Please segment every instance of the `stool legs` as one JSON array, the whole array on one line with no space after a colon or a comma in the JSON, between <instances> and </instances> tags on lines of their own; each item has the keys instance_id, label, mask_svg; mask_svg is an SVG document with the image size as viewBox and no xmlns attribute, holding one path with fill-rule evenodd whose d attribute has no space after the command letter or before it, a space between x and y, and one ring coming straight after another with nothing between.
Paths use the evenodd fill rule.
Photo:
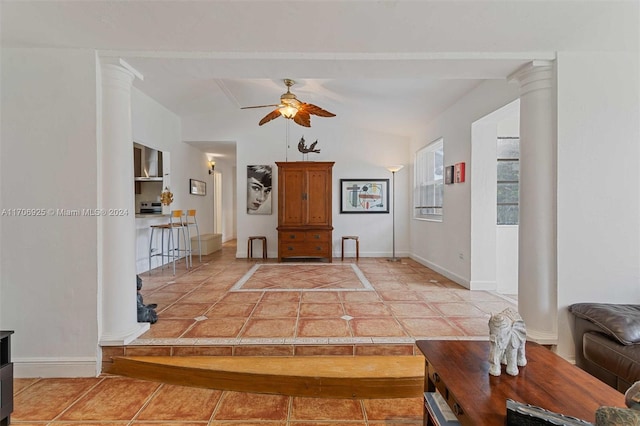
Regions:
<instances>
[{"instance_id":1,"label":"stool legs","mask_svg":"<svg viewBox=\"0 0 640 426\"><path fill-rule=\"evenodd\" d=\"M353 240L355 241L356 249L356 260L359 260L359 238L356 236L343 236L341 242L341 260L344 261L344 246L345 240Z\"/></svg>"},{"instance_id":2,"label":"stool legs","mask_svg":"<svg viewBox=\"0 0 640 426\"><path fill-rule=\"evenodd\" d=\"M262 242L263 255L262 256L263 259L267 259L267 241L266 237L250 237L248 238L247 249L248 257L249 259L253 258L253 241L256 240L261 240Z\"/></svg>"}]
</instances>

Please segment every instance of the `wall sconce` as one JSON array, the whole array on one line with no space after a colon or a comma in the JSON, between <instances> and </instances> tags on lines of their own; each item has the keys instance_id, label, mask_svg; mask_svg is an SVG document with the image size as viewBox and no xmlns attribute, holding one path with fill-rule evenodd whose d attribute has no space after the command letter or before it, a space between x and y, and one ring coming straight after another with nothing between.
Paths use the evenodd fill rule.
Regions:
<instances>
[{"instance_id":1,"label":"wall sconce","mask_svg":"<svg viewBox=\"0 0 640 426\"><path fill-rule=\"evenodd\" d=\"M209 169L209 174L213 174L215 168L215 164L216 164L214 160L209 160L208 163L210 170Z\"/></svg>"}]
</instances>

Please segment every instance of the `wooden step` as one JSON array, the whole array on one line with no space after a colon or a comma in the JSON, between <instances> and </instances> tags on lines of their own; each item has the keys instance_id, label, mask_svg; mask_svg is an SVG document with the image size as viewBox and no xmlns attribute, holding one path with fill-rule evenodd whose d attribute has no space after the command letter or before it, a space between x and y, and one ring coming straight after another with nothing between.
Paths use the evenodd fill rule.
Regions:
<instances>
[{"instance_id":1,"label":"wooden step","mask_svg":"<svg viewBox=\"0 0 640 426\"><path fill-rule=\"evenodd\" d=\"M424 358L420 356L345 356L271 357L238 356L186 357L156 356L132 356L128 357L114 357L110 373L130 377L178 385L246 392L329 398L401 398L421 396L424 388Z\"/></svg>"}]
</instances>

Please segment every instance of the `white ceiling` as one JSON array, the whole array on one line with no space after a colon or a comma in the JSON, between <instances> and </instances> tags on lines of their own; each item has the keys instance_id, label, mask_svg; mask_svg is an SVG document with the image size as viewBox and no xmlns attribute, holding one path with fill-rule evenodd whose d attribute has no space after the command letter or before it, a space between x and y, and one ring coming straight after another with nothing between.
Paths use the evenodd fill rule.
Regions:
<instances>
[{"instance_id":1,"label":"white ceiling","mask_svg":"<svg viewBox=\"0 0 640 426\"><path fill-rule=\"evenodd\" d=\"M102 56L122 58L143 74L145 79L134 84L180 117L195 117L230 108L277 103L285 89L282 78L293 78L297 84L291 89L301 101L316 104L353 122L382 132L409 135L485 79L503 79L519 67L533 59L553 59L557 50L638 50L638 3L634 1L448 1L353 1L233 1L229 0L195 1L49 1L3 0L0 4L0 24L2 47L96 48ZM203 151L234 148L232 141L189 141ZM254 124L271 109L247 112L248 123Z\"/></svg>"}]
</instances>

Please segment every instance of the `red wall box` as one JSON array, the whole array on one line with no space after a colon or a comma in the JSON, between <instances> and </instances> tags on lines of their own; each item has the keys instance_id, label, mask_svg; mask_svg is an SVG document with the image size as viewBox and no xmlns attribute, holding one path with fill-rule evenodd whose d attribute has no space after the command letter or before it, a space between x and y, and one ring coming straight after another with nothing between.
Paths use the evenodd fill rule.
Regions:
<instances>
[{"instance_id":1,"label":"red wall box","mask_svg":"<svg viewBox=\"0 0 640 426\"><path fill-rule=\"evenodd\" d=\"M465 162L455 163L455 168L454 179L455 183L461 183L465 182Z\"/></svg>"}]
</instances>

